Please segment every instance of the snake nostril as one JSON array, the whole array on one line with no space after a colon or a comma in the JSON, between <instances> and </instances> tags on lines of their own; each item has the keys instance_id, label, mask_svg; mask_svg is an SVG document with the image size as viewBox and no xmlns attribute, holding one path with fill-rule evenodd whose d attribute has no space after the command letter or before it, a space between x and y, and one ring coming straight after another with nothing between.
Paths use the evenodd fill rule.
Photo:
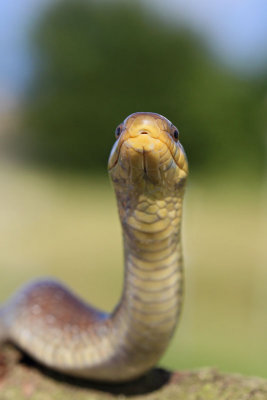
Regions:
<instances>
[{"instance_id":1,"label":"snake nostril","mask_svg":"<svg viewBox=\"0 0 267 400\"><path fill-rule=\"evenodd\" d=\"M141 131L140 134L148 134L148 132L146 131Z\"/></svg>"}]
</instances>

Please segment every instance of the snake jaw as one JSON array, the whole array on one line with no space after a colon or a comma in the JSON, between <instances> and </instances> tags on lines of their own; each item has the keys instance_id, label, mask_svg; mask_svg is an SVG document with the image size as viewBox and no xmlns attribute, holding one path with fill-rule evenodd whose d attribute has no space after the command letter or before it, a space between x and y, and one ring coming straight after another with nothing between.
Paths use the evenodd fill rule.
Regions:
<instances>
[{"instance_id":1,"label":"snake jaw","mask_svg":"<svg viewBox=\"0 0 267 400\"><path fill-rule=\"evenodd\" d=\"M149 181L155 185L161 185L161 181L164 183L170 188L176 184L181 179L187 177L187 166L185 158L178 147L173 157L168 146L159 139L154 139L147 135L149 140L142 144L138 137L128 139L122 143L118 152L114 151L115 161L109 172L113 181L117 181L124 185L133 185L139 182L141 187L141 181Z\"/></svg>"}]
</instances>

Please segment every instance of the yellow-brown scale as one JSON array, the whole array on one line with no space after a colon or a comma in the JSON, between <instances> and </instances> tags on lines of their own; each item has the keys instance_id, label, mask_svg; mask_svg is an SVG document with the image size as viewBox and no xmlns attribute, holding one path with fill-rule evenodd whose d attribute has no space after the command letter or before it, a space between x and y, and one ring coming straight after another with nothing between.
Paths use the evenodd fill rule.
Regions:
<instances>
[{"instance_id":1,"label":"yellow-brown scale","mask_svg":"<svg viewBox=\"0 0 267 400\"><path fill-rule=\"evenodd\" d=\"M128 117L116 130L117 138L109 159L109 172L116 193L119 213L123 231L125 262L125 273L123 294L119 303L112 314L106 314L85 304L60 284L51 280L36 282L21 290L0 311L0 337L11 340L41 362L53 368L70 374L99 380L122 381L137 377L155 365L165 350L173 333L181 310L183 286L182 255L181 248L181 225L182 203L187 172L187 163L184 151L178 140L178 131L165 117L152 113L135 113Z\"/></svg>"}]
</instances>

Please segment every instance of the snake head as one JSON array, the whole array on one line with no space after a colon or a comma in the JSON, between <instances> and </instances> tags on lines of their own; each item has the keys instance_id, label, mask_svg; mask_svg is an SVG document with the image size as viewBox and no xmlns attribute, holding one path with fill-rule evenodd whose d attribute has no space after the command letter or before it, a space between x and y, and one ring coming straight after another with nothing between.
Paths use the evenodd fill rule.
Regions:
<instances>
[{"instance_id":1,"label":"snake head","mask_svg":"<svg viewBox=\"0 0 267 400\"><path fill-rule=\"evenodd\" d=\"M176 127L167 119L159 114L148 112L137 112L127 117L117 128L115 132L116 141L111 152L108 163L108 168L113 181L122 184L134 185L137 181L143 182L148 181L156 185L164 185L169 186L173 184L176 185L187 177L188 171L188 165L186 155L182 146L179 140L179 133Z\"/></svg>"}]
</instances>

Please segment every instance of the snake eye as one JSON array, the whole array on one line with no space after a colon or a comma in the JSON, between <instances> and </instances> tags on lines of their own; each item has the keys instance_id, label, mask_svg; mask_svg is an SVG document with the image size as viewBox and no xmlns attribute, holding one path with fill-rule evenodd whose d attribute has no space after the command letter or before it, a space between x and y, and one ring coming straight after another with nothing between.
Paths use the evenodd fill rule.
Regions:
<instances>
[{"instance_id":1,"label":"snake eye","mask_svg":"<svg viewBox=\"0 0 267 400\"><path fill-rule=\"evenodd\" d=\"M177 141L179 137L179 133L177 129L176 128L173 132L173 136L176 141Z\"/></svg>"},{"instance_id":2,"label":"snake eye","mask_svg":"<svg viewBox=\"0 0 267 400\"><path fill-rule=\"evenodd\" d=\"M115 137L118 138L120 136L121 132L121 126L118 126L115 131Z\"/></svg>"}]
</instances>

